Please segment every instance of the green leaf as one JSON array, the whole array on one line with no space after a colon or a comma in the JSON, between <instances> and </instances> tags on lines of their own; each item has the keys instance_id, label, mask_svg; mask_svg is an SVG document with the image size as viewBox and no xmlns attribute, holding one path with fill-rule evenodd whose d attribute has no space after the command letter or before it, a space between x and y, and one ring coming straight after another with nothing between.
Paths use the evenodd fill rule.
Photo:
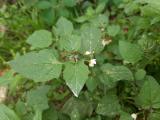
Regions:
<instances>
[{"instance_id":1,"label":"green leaf","mask_svg":"<svg viewBox=\"0 0 160 120\"><path fill-rule=\"evenodd\" d=\"M88 77L90 78L88 80L87 78L86 85L89 91L93 92L97 87L98 85L98 81L92 77Z\"/></svg>"},{"instance_id":2,"label":"green leaf","mask_svg":"<svg viewBox=\"0 0 160 120\"><path fill-rule=\"evenodd\" d=\"M47 9L53 6L52 5L49 1L41 0L43 1L39 1L35 6L39 9Z\"/></svg>"},{"instance_id":3,"label":"green leaf","mask_svg":"<svg viewBox=\"0 0 160 120\"><path fill-rule=\"evenodd\" d=\"M5 73L4 75L0 77L0 86L4 86L9 87L10 92L14 92L19 84L20 84L22 79L20 75L14 75L14 71L10 70L6 72Z\"/></svg>"},{"instance_id":4,"label":"green leaf","mask_svg":"<svg viewBox=\"0 0 160 120\"><path fill-rule=\"evenodd\" d=\"M90 116L92 114L93 110L92 104L89 102L83 99L83 100L72 97L64 104L64 105L62 109L62 112L68 115L74 120L75 117L76 120L80 118L82 118L79 120L83 119L82 120L88 116Z\"/></svg>"},{"instance_id":5,"label":"green leaf","mask_svg":"<svg viewBox=\"0 0 160 120\"><path fill-rule=\"evenodd\" d=\"M13 110L12 110L6 106L2 104L0 104L0 120L20 120Z\"/></svg>"},{"instance_id":6,"label":"green leaf","mask_svg":"<svg viewBox=\"0 0 160 120\"><path fill-rule=\"evenodd\" d=\"M0 77L0 86L8 86L11 82L15 80L14 75L13 77L14 72L12 71L7 71L7 73L6 71L4 75Z\"/></svg>"},{"instance_id":7,"label":"green leaf","mask_svg":"<svg viewBox=\"0 0 160 120\"><path fill-rule=\"evenodd\" d=\"M81 16L75 19L76 22L81 23L82 23L88 20L89 18L90 17L83 15L85 16Z\"/></svg>"},{"instance_id":8,"label":"green leaf","mask_svg":"<svg viewBox=\"0 0 160 120\"><path fill-rule=\"evenodd\" d=\"M133 119L129 113L123 112L120 114L120 120L133 120Z\"/></svg>"},{"instance_id":9,"label":"green leaf","mask_svg":"<svg viewBox=\"0 0 160 120\"><path fill-rule=\"evenodd\" d=\"M55 23L56 17L56 13L54 9L47 9L43 10L40 14L40 18L42 18L42 19L45 23L49 25L53 25Z\"/></svg>"},{"instance_id":10,"label":"green leaf","mask_svg":"<svg viewBox=\"0 0 160 120\"><path fill-rule=\"evenodd\" d=\"M143 52L142 51L138 45L136 44L131 43L126 41L120 41L119 44L119 51L121 55L124 60L134 64L135 63L142 59Z\"/></svg>"},{"instance_id":11,"label":"green leaf","mask_svg":"<svg viewBox=\"0 0 160 120\"><path fill-rule=\"evenodd\" d=\"M156 108L160 108L160 93L159 95L160 91L160 85L156 82L157 81L153 79L149 79L147 80L146 80L140 91L140 92L137 98L136 99L136 103L144 109Z\"/></svg>"},{"instance_id":12,"label":"green leaf","mask_svg":"<svg viewBox=\"0 0 160 120\"><path fill-rule=\"evenodd\" d=\"M160 112L158 111L154 112L153 112L149 114L148 120L159 120L160 116Z\"/></svg>"},{"instance_id":13,"label":"green leaf","mask_svg":"<svg viewBox=\"0 0 160 120\"><path fill-rule=\"evenodd\" d=\"M48 103L48 101L47 94L50 88L49 86L41 86L37 88L29 91L28 93L27 91L27 105L32 106L30 107L34 108L35 111L41 111L45 110L49 108Z\"/></svg>"},{"instance_id":14,"label":"green leaf","mask_svg":"<svg viewBox=\"0 0 160 120\"><path fill-rule=\"evenodd\" d=\"M95 11L90 5L86 10L86 11L85 15L91 18L91 17L95 16Z\"/></svg>"},{"instance_id":15,"label":"green leaf","mask_svg":"<svg viewBox=\"0 0 160 120\"><path fill-rule=\"evenodd\" d=\"M125 7L125 8L124 12L128 15L131 15L137 12L138 10L139 12L139 7L137 3L138 2L129 2Z\"/></svg>"},{"instance_id":16,"label":"green leaf","mask_svg":"<svg viewBox=\"0 0 160 120\"><path fill-rule=\"evenodd\" d=\"M38 110L36 110L35 115L33 118L33 120L42 120L42 111Z\"/></svg>"},{"instance_id":17,"label":"green leaf","mask_svg":"<svg viewBox=\"0 0 160 120\"><path fill-rule=\"evenodd\" d=\"M72 111L70 116L71 120L81 120L79 111L77 110L79 109L73 109L73 111Z\"/></svg>"},{"instance_id":18,"label":"green leaf","mask_svg":"<svg viewBox=\"0 0 160 120\"><path fill-rule=\"evenodd\" d=\"M103 72L101 75L100 73L98 77L100 81L100 82L105 85L106 89L110 89L116 87L117 84L116 81L113 80L113 79Z\"/></svg>"},{"instance_id":19,"label":"green leaf","mask_svg":"<svg viewBox=\"0 0 160 120\"><path fill-rule=\"evenodd\" d=\"M99 29L93 26L86 26L82 28L81 31L82 44L81 49L82 53L86 53L84 52L89 51L97 53L101 52L103 48L101 40L101 33Z\"/></svg>"},{"instance_id":20,"label":"green leaf","mask_svg":"<svg viewBox=\"0 0 160 120\"><path fill-rule=\"evenodd\" d=\"M104 9L106 5L105 3L100 3L97 7L95 11L97 14L102 12Z\"/></svg>"},{"instance_id":21,"label":"green leaf","mask_svg":"<svg viewBox=\"0 0 160 120\"><path fill-rule=\"evenodd\" d=\"M65 65L65 69L63 73L64 74L64 78L68 87L69 87L75 96L78 97L79 94L83 87L85 83L88 78L89 71L87 66L85 65L83 61L81 61L74 64L75 63L66 63Z\"/></svg>"},{"instance_id":22,"label":"green leaf","mask_svg":"<svg viewBox=\"0 0 160 120\"><path fill-rule=\"evenodd\" d=\"M160 14L160 10L156 8L150 6L150 5L146 5L142 7L141 8L141 14L144 16L152 17L155 16L159 16Z\"/></svg>"},{"instance_id":23,"label":"green leaf","mask_svg":"<svg viewBox=\"0 0 160 120\"><path fill-rule=\"evenodd\" d=\"M36 31L31 35L28 37L27 42L28 43L33 46L31 47L34 49L39 48L43 48L47 47L52 44L52 40L53 41L51 32L50 32L46 30L40 30Z\"/></svg>"},{"instance_id":24,"label":"green leaf","mask_svg":"<svg viewBox=\"0 0 160 120\"><path fill-rule=\"evenodd\" d=\"M105 28L108 24L108 20L109 21L107 16L102 14L99 15L93 19L91 21L92 24L97 27L101 27Z\"/></svg>"},{"instance_id":25,"label":"green leaf","mask_svg":"<svg viewBox=\"0 0 160 120\"><path fill-rule=\"evenodd\" d=\"M136 81L137 80L143 80L146 74L146 71L142 69L138 69L135 74Z\"/></svg>"},{"instance_id":26,"label":"green leaf","mask_svg":"<svg viewBox=\"0 0 160 120\"><path fill-rule=\"evenodd\" d=\"M96 109L96 113L102 115L106 116L113 117L118 114L119 114L120 110L120 105L117 97L115 93L114 92L110 92L106 94L101 100L98 104L97 108Z\"/></svg>"},{"instance_id":27,"label":"green leaf","mask_svg":"<svg viewBox=\"0 0 160 120\"><path fill-rule=\"evenodd\" d=\"M118 25L111 25L107 27L107 31L108 35L113 36L113 37L117 35L120 31L120 26Z\"/></svg>"},{"instance_id":28,"label":"green leaf","mask_svg":"<svg viewBox=\"0 0 160 120\"><path fill-rule=\"evenodd\" d=\"M39 1L37 0L24 0L24 4L29 7L33 6L34 5Z\"/></svg>"},{"instance_id":29,"label":"green leaf","mask_svg":"<svg viewBox=\"0 0 160 120\"><path fill-rule=\"evenodd\" d=\"M103 72L107 75L108 79L111 79L113 81L111 82L116 82L120 80L133 80L133 74L132 73L127 67L123 66L114 66L110 64L104 64L101 68Z\"/></svg>"},{"instance_id":30,"label":"green leaf","mask_svg":"<svg viewBox=\"0 0 160 120\"><path fill-rule=\"evenodd\" d=\"M72 7L76 5L77 0L63 0L63 4L68 7Z\"/></svg>"},{"instance_id":31,"label":"green leaf","mask_svg":"<svg viewBox=\"0 0 160 120\"><path fill-rule=\"evenodd\" d=\"M52 50L46 49L38 52L31 52L19 57L18 57L14 60L10 61L10 63L9 63L14 70L22 75L27 78L32 79L36 82L41 82L48 81L54 78L58 78L61 72L62 66L62 65L57 59L55 54L54 56L54 51Z\"/></svg>"},{"instance_id":32,"label":"green leaf","mask_svg":"<svg viewBox=\"0 0 160 120\"><path fill-rule=\"evenodd\" d=\"M58 120L58 114L54 107L51 107L51 108L43 112L43 120Z\"/></svg>"},{"instance_id":33,"label":"green leaf","mask_svg":"<svg viewBox=\"0 0 160 120\"><path fill-rule=\"evenodd\" d=\"M153 10L151 11L156 11L154 12L159 14L160 10L160 1L158 0L142 0L143 3L147 3L148 9L149 7Z\"/></svg>"},{"instance_id":34,"label":"green leaf","mask_svg":"<svg viewBox=\"0 0 160 120\"><path fill-rule=\"evenodd\" d=\"M65 18L69 18L71 16L71 12L69 11L70 10L64 7L62 7L58 8L58 10L56 11L56 15L57 14L59 18L64 17ZM69 22L70 22L70 21L69 20Z\"/></svg>"},{"instance_id":35,"label":"green leaf","mask_svg":"<svg viewBox=\"0 0 160 120\"><path fill-rule=\"evenodd\" d=\"M71 35L71 34L73 31L73 26L72 22L71 22L65 18L64 17L60 17L56 24L57 29L56 30L56 34L60 36L65 36L63 37L67 36Z\"/></svg>"},{"instance_id":36,"label":"green leaf","mask_svg":"<svg viewBox=\"0 0 160 120\"><path fill-rule=\"evenodd\" d=\"M67 36L60 39L59 43L60 47L66 50L67 51L78 51L80 49L81 45L81 38L77 35L69 35L71 36Z\"/></svg>"},{"instance_id":37,"label":"green leaf","mask_svg":"<svg viewBox=\"0 0 160 120\"><path fill-rule=\"evenodd\" d=\"M25 103L20 100L17 101L19 102L17 102L15 107L16 113L20 116L22 116L26 114L27 112L27 108L25 104Z\"/></svg>"}]
</instances>

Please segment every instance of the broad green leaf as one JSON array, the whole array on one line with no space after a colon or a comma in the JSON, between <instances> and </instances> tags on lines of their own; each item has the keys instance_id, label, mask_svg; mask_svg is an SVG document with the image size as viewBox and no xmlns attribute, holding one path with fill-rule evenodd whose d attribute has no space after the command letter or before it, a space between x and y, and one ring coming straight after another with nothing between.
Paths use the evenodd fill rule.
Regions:
<instances>
[{"instance_id":1,"label":"broad green leaf","mask_svg":"<svg viewBox=\"0 0 160 120\"><path fill-rule=\"evenodd\" d=\"M95 10L90 6L89 6L86 11L85 15L89 17L93 17L95 14Z\"/></svg>"},{"instance_id":2,"label":"broad green leaf","mask_svg":"<svg viewBox=\"0 0 160 120\"><path fill-rule=\"evenodd\" d=\"M6 106L2 104L0 104L0 120L20 120L13 110L12 110Z\"/></svg>"},{"instance_id":3,"label":"broad green leaf","mask_svg":"<svg viewBox=\"0 0 160 120\"><path fill-rule=\"evenodd\" d=\"M66 50L67 51L78 51L80 49L81 45L81 40L80 36L76 35L72 35L64 37L59 40L59 44L61 48Z\"/></svg>"},{"instance_id":4,"label":"broad green leaf","mask_svg":"<svg viewBox=\"0 0 160 120\"><path fill-rule=\"evenodd\" d=\"M77 0L63 0L64 5L68 7L72 7L76 5Z\"/></svg>"},{"instance_id":5,"label":"broad green leaf","mask_svg":"<svg viewBox=\"0 0 160 120\"><path fill-rule=\"evenodd\" d=\"M83 15L85 16L81 16L75 19L76 22L81 23L82 23L88 20L89 18L90 17Z\"/></svg>"},{"instance_id":6,"label":"broad green leaf","mask_svg":"<svg viewBox=\"0 0 160 120\"><path fill-rule=\"evenodd\" d=\"M153 50L156 45L156 43L153 39L147 38L149 37L145 35L143 36L142 37L139 41L138 39L138 45L144 50L142 51L147 51L148 52L152 50L152 48Z\"/></svg>"},{"instance_id":7,"label":"broad green leaf","mask_svg":"<svg viewBox=\"0 0 160 120\"><path fill-rule=\"evenodd\" d=\"M124 60L134 64L135 63L142 59L143 52L142 51L138 45L136 44L125 41L120 41L119 44L119 51L121 55Z\"/></svg>"},{"instance_id":8,"label":"broad green leaf","mask_svg":"<svg viewBox=\"0 0 160 120\"><path fill-rule=\"evenodd\" d=\"M120 4L124 1L122 0L112 0L113 3L118 6Z\"/></svg>"},{"instance_id":9,"label":"broad green leaf","mask_svg":"<svg viewBox=\"0 0 160 120\"><path fill-rule=\"evenodd\" d=\"M62 65L57 59L55 54L54 56L54 51L52 50L47 49L37 52L31 52L19 57L18 57L14 60L10 61L10 63L9 63L14 70L22 75L27 78L32 79L36 82L41 82L48 81L54 78L58 78L61 72Z\"/></svg>"},{"instance_id":10,"label":"broad green leaf","mask_svg":"<svg viewBox=\"0 0 160 120\"><path fill-rule=\"evenodd\" d=\"M83 27L81 30L81 34L82 42L81 50L84 54L86 51L90 51L92 52L94 51L95 53L99 53L103 48L101 40L101 33L99 29L93 26L85 26L87 27Z\"/></svg>"},{"instance_id":11,"label":"broad green leaf","mask_svg":"<svg viewBox=\"0 0 160 120\"><path fill-rule=\"evenodd\" d=\"M71 90L76 97L78 97L79 94L83 87L86 82L86 81L88 78L89 71L87 66L85 65L83 61L79 61L81 62L73 63L67 63L65 64L65 68L63 74L65 80L67 85Z\"/></svg>"},{"instance_id":12,"label":"broad green leaf","mask_svg":"<svg viewBox=\"0 0 160 120\"><path fill-rule=\"evenodd\" d=\"M56 6L58 3L58 1L56 0L48 0L51 4Z\"/></svg>"},{"instance_id":13,"label":"broad green leaf","mask_svg":"<svg viewBox=\"0 0 160 120\"><path fill-rule=\"evenodd\" d=\"M113 37L117 35L120 31L120 26L118 25L111 25L107 27L107 31L108 35L113 36Z\"/></svg>"},{"instance_id":14,"label":"broad green leaf","mask_svg":"<svg viewBox=\"0 0 160 120\"><path fill-rule=\"evenodd\" d=\"M36 110L35 115L33 119L34 120L42 120L42 111L40 110Z\"/></svg>"},{"instance_id":15,"label":"broad green leaf","mask_svg":"<svg viewBox=\"0 0 160 120\"><path fill-rule=\"evenodd\" d=\"M61 17L68 18L71 16L71 12L69 11L69 9L67 9L66 7L60 7L60 8L58 8L58 10L56 11L56 14L58 14L59 20ZM68 22L70 22L71 23L71 21L68 20ZM70 25L72 25L72 24L70 24ZM71 30L71 28L69 30ZM63 34L61 33L61 34ZM69 24L68 25L69 25ZM71 26L70 27L71 27Z\"/></svg>"},{"instance_id":16,"label":"broad green leaf","mask_svg":"<svg viewBox=\"0 0 160 120\"><path fill-rule=\"evenodd\" d=\"M160 112L159 111L155 111L155 112L150 113L148 118L150 118L147 120L159 120L160 116Z\"/></svg>"},{"instance_id":17,"label":"broad green leaf","mask_svg":"<svg viewBox=\"0 0 160 120\"><path fill-rule=\"evenodd\" d=\"M48 86L41 86L37 88L29 91L28 93L27 91L27 105L31 106L35 111L41 111L45 110L49 108L48 103L47 93L48 93L50 87Z\"/></svg>"},{"instance_id":18,"label":"broad green leaf","mask_svg":"<svg viewBox=\"0 0 160 120\"><path fill-rule=\"evenodd\" d=\"M124 12L128 15L131 15L137 12L138 10L139 12L139 7L137 3L138 2L129 2L125 7L125 8Z\"/></svg>"},{"instance_id":19,"label":"broad green leaf","mask_svg":"<svg viewBox=\"0 0 160 120\"><path fill-rule=\"evenodd\" d=\"M110 64L104 64L101 68L105 75L106 74L109 80L110 78L112 82L115 82L121 80L133 80L133 74L132 73L127 67L123 66L114 66Z\"/></svg>"},{"instance_id":20,"label":"broad green leaf","mask_svg":"<svg viewBox=\"0 0 160 120\"><path fill-rule=\"evenodd\" d=\"M159 9L152 7L150 6L152 5L144 5L146 6L142 6L141 9L141 14L144 16L152 17L151 16L153 17L154 16L159 16L160 14L160 9L158 8Z\"/></svg>"},{"instance_id":21,"label":"broad green leaf","mask_svg":"<svg viewBox=\"0 0 160 120\"><path fill-rule=\"evenodd\" d=\"M64 104L64 105L62 109L62 112L68 115L74 120L74 118L77 120L78 118L82 118L79 120L86 118L86 117L91 115L93 111L93 108L91 103L83 99L83 100L72 97Z\"/></svg>"},{"instance_id":22,"label":"broad green leaf","mask_svg":"<svg viewBox=\"0 0 160 120\"><path fill-rule=\"evenodd\" d=\"M108 24L108 20L109 22L107 15L101 14L99 15L93 19L91 20L90 20L93 25L97 27L103 27L103 28L107 26Z\"/></svg>"},{"instance_id":23,"label":"broad green leaf","mask_svg":"<svg viewBox=\"0 0 160 120\"><path fill-rule=\"evenodd\" d=\"M58 114L54 107L51 107L51 108L43 112L43 120L58 120Z\"/></svg>"},{"instance_id":24,"label":"broad green leaf","mask_svg":"<svg viewBox=\"0 0 160 120\"><path fill-rule=\"evenodd\" d=\"M142 0L141 2L145 3L149 3L146 5L152 9L152 12L153 10L157 13L159 14L160 10L160 1L158 0Z\"/></svg>"},{"instance_id":25,"label":"broad green leaf","mask_svg":"<svg viewBox=\"0 0 160 120\"><path fill-rule=\"evenodd\" d=\"M52 36L51 32L50 32L46 30L40 30L36 31L31 35L28 37L27 42L28 43L32 46L33 49L40 48L44 48L49 46L50 44L51 46L52 40Z\"/></svg>"},{"instance_id":26,"label":"broad green leaf","mask_svg":"<svg viewBox=\"0 0 160 120\"><path fill-rule=\"evenodd\" d=\"M138 80L143 80L146 74L146 71L142 69L138 69L135 74L135 79Z\"/></svg>"},{"instance_id":27,"label":"broad green leaf","mask_svg":"<svg viewBox=\"0 0 160 120\"><path fill-rule=\"evenodd\" d=\"M24 4L29 7L33 6L34 5L39 1L37 0L24 0Z\"/></svg>"},{"instance_id":28,"label":"broad green leaf","mask_svg":"<svg viewBox=\"0 0 160 120\"><path fill-rule=\"evenodd\" d=\"M60 36L67 36L71 35L71 34L73 31L73 26L72 22L71 22L65 18L64 17L60 17L56 24L56 29L57 27L56 32L56 34Z\"/></svg>"},{"instance_id":29,"label":"broad green leaf","mask_svg":"<svg viewBox=\"0 0 160 120\"><path fill-rule=\"evenodd\" d=\"M115 81L109 76L103 72L101 75L100 73L98 77L100 81L100 82L105 85L106 89L110 89L116 87L117 84L116 81Z\"/></svg>"},{"instance_id":30,"label":"broad green leaf","mask_svg":"<svg viewBox=\"0 0 160 120\"><path fill-rule=\"evenodd\" d=\"M17 104L16 102L15 110L18 115L21 116L25 115L27 112L27 108L25 104L25 103L20 100L18 100Z\"/></svg>"},{"instance_id":31,"label":"broad green leaf","mask_svg":"<svg viewBox=\"0 0 160 120\"><path fill-rule=\"evenodd\" d=\"M120 119L118 120L133 120L133 119L129 113L123 112L120 114Z\"/></svg>"},{"instance_id":32,"label":"broad green leaf","mask_svg":"<svg viewBox=\"0 0 160 120\"><path fill-rule=\"evenodd\" d=\"M56 17L56 13L54 9L47 9L43 10L40 14L40 19L41 17L43 21L49 25L53 25L55 23Z\"/></svg>"},{"instance_id":33,"label":"broad green leaf","mask_svg":"<svg viewBox=\"0 0 160 120\"><path fill-rule=\"evenodd\" d=\"M160 16L158 16L154 18L151 20L151 25L152 25L156 24L160 22Z\"/></svg>"},{"instance_id":34,"label":"broad green leaf","mask_svg":"<svg viewBox=\"0 0 160 120\"><path fill-rule=\"evenodd\" d=\"M35 6L39 9L47 9L53 6L52 5L49 1L41 0L43 1L39 1Z\"/></svg>"},{"instance_id":35,"label":"broad green leaf","mask_svg":"<svg viewBox=\"0 0 160 120\"><path fill-rule=\"evenodd\" d=\"M87 78L86 85L89 91L93 92L96 88L98 86L98 82L95 78L91 77L90 76L88 80Z\"/></svg>"},{"instance_id":36,"label":"broad green leaf","mask_svg":"<svg viewBox=\"0 0 160 120\"><path fill-rule=\"evenodd\" d=\"M72 111L70 116L71 120L81 120L80 114L78 110L79 109L73 109L73 111Z\"/></svg>"},{"instance_id":37,"label":"broad green leaf","mask_svg":"<svg viewBox=\"0 0 160 120\"><path fill-rule=\"evenodd\" d=\"M100 3L97 7L95 11L97 14L102 12L104 9L106 5L103 1L102 3Z\"/></svg>"},{"instance_id":38,"label":"broad green leaf","mask_svg":"<svg viewBox=\"0 0 160 120\"><path fill-rule=\"evenodd\" d=\"M113 92L108 92L101 100L98 104L98 105L96 109L96 113L101 115L108 116L112 117L118 114L119 114L120 110L120 105L117 97L115 93Z\"/></svg>"},{"instance_id":39,"label":"broad green leaf","mask_svg":"<svg viewBox=\"0 0 160 120\"><path fill-rule=\"evenodd\" d=\"M13 77L14 72L12 71L7 71L4 75L0 77L0 86L8 86L14 79L15 81L14 75Z\"/></svg>"},{"instance_id":40,"label":"broad green leaf","mask_svg":"<svg viewBox=\"0 0 160 120\"><path fill-rule=\"evenodd\" d=\"M136 99L136 103L144 109L156 108L160 108L160 93L159 95L160 91L160 85L156 82L157 81L153 79L149 79L147 80L146 80L140 91L140 92L137 98Z\"/></svg>"},{"instance_id":41,"label":"broad green leaf","mask_svg":"<svg viewBox=\"0 0 160 120\"><path fill-rule=\"evenodd\" d=\"M6 71L4 75L0 77L0 86L4 86L9 87L10 92L14 92L19 84L21 83L22 77L19 75L14 75L14 71L10 70L8 71Z\"/></svg>"}]
</instances>

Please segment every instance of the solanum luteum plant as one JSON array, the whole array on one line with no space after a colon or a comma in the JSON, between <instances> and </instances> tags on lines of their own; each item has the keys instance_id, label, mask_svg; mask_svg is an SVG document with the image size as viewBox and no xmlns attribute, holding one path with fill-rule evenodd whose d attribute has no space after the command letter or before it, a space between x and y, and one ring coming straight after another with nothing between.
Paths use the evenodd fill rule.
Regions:
<instances>
[{"instance_id":1,"label":"solanum luteum plant","mask_svg":"<svg viewBox=\"0 0 160 120\"><path fill-rule=\"evenodd\" d=\"M91 24L87 24L78 30L74 30L73 24L70 21L63 17L61 17L58 21L56 25L53 29L54 34L53 38L52 33L46 30L38 30L28 37L27 42L33 47L31 48L35 51L25 54L24 56L18 57L14 60L10 62L10 64L13 68L14 70L30 79L32 79L36 81L37 82L43 82L48 81L54 78L59 78L61 74L65 78L67 84L71 89L74 94L74 95L78 97L79 93L84 85L87 79L90 72L88 67L93 67L96 63L96 59L94 55L99 53L103 50L104 46L104 43L102 38L101 40L102 35L101 31L98 27ZM65 67L62 73L62 67L65 66ZM35 75L31 73L36 72ZM22 67L24 65L27 67ZM24 68L26 69L20 69L22 68L20 67ZM29 64L29 60L30 58L30 62ZM69 74L72 73L71 75Z\"/></svg>"},{"instance_id":2,"label":"solanum luteum plant","mask_svg":"<svg viewBox=\"0 0 160 120\"><path fill-rule=\"evenodd\" d=\"M105 30L108 23L105 22L108 22L107 16L103 15L99 15L96 19L97 23L93 24L96 21L84 24L79 28L75 29L72 22L61 16L53 28L52 32L47 30L38 30L29 36L26 42L31 45L32 51L21 56L16 57L14 60L9 62L13 70L25 77L34 81L44 83L53 79L59 80L59 78L64 79L65 84L69 87L75 97L79 97L80 94L85 84L87 84L87 86L90 91L94 91L99 85L105 87L99 89L104 90L106 94L98 93L105 96L100 100L96 109L96 113L101 115L105 115L110 117L114 117L122 112L123 113L119 104L116 94L116 90L112 90L115 92L110 92L107 90L113 89L116 85L118 81L122 80L126 80L132 82L134 81L134 77L132 71L127 67L121 64L115 63L105 62L103 61L108 58L102 57L104 60L99 62L97 59L103 51L105 46L112 45L112 39L105 39L108 33L110 37L118 35L120 30L120 26L116 25L112 25L108 27L109 29ZM32 93L32 90L27 95L27 102L34 110L36 114L42 114L42 111L48 109L47 103L46 92L50 89L46 86L40 86ZM123 40L118 42L113 43L114 44L119 46L119 51L122 57L129 63L135 63L139 61L142 57L143 53L138 45ZM76 105L74 109L70 111L66 111L67 104L71 104L75 99L71 97L71 102L67 103L63 108L64 113L68 114L71 118L80 113L77 113L82 108L77 108ZM46 105L41 107L42 100L39 101L38 95L43 93L40 93L41 89L47 90L44 95L45 100L42 102ZM101 19L105 18L104 22L105 23L100 23L97 19ZM86 113L78 119L86 117ZM34 98L36 96L35 100L31 99L33 94ZM72 116L72 112L77 112L74 114ZM75 104L79 104L75 100ZM96 79L100 80L98 83ZM93 111L93 107L91 110Z\"/></svg>"},{"instance_id":3,"label":"solanum luteum plant","mask_svg":"<svg viewBox=\"0 0 160 120\"><path fill-rule=\"evenodd\" d=\"M64 17L59 17L52 29L42 29L36 30L28 37L26 41L31 47L30 52L23 55L18 56L13 60L8 63L14 71L10 72L3 77L1 81L7 79L13 82L5 83L9 88L13 85L12 91L15 92L15 85L19 86L19 84L25 85L22 91L25 91L19 95L19 98L14 106L16 114L6 106L2 105L0 107L0 111L5 112L6 110L8 114L12 114L12 118L16 120L22 119L27 120L33 119L34 120L58 119L63 120L103 120L107 119L130 120L142 119L159 120L160 97L159 93L160 87L157 81L152 76L148 75L144 68L147 64L157 56L157 43L152 39L157 38L157 33L150 30L155 28L153 24L158 25L157 19L152 21L152 18L144 15L146 8L139 2L135 1L125 1L119 8L111 7L111 13L105 9L106 6L102 3L96 7L89 6L84 15L71 19ZM151 1L146 1L148 6L154 6ZM2 120L5 120L6 115L4 114ZM143 13L142 15L136 14L138 12ZM154 45L149 43L151 39ZM153 15L157 18L157 13ZM144 59L149 62L144 63ZM111 4L116 1L110 1ZM146 21L142 24L144 19ZM150 38L149 40L144 38ZM12 81L18 81L15 83ZM156 0L153 1L155 4ZM27 79L22 79L22 77ZM28 83L23 83L24 81Z\"/></svg>"}]
</instances>

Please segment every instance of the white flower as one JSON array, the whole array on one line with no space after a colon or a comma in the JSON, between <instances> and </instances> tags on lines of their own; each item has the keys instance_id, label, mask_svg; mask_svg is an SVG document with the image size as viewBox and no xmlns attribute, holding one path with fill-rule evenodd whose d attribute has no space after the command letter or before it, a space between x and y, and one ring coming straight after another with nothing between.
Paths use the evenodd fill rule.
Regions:
<instances>
[{"instance_id":1,"label":"white flower","mask_svg":"<svg viewBox=\"0 0 160 120\"><path fill-rule=\"evenodd\" d=\"M94 50L93 52L91 51L87 51L83 54L88 55L94 54Z\"/></svg>"},{"instance_id":2,"label":"white flower","mask_svg":"<svg viewBox=\"0 0 160 120\"><path fill-rule=\"evenodd\" d=\"M136 113L132 113L131 116L133 119L134 120L138 119L137 118L137 114Z\"/></svg>"},{"instance_id":3,"label":"white flower","mask_svg":"<svg viewBox=\"0 0 160 120\"><path fill-rule=\"evenodd\" d=\"M125 65L130 63L131 62L125 60L124 59L123 64L125 64Z\"/></svg>"},{"instance_id":4,"label":"white flower","mask_svg":"<svg viewBox=\"0 0 160 120\"><path fill-rule=\"evenodd\" d=\"M90 51L86 51L85 54L86 55L90 55L92 53Z\"/></svg>"},{"instance_id":5,"label":"white flower","mask_svg":"<svg viewBox=\"0 0 160 120\"><path fill-rule=\"evenodd\" d=\"M106 30L103 28L101 28L101 31L104 32Z\"/></svg>"},{"instance_id":6,"label":"white flower","mask_svg":"<svg viewBox=\"0 0 160 120\"><path fill-rule=\"evenodd\" d=\"M105 46L105 45L109 45L112 41L111 39L109 40L107 40L103 39L102 41L102 45Z\"/></svg>"},{"instance_id":7,"label":"white flower","mask_svg":"<svg viewBox=\"0 0 160 120\"><path fill-rule=\"evenodd\" d=\"M0 90L0 103L1 103L6 99L7 93L7 88L6 87L2 87L1 85Z\"/></svg>"},{"instance_id":8,"label":"white flower","mask_svg":"<svg viewBox=\"0 0 160 120\"><path fill-rule=\"evenodd\" d=\"M91 67L95 67L94 66L96 63L96 59L91 59L89 62L89 66Z\"/></svg>"}]
</instances>

